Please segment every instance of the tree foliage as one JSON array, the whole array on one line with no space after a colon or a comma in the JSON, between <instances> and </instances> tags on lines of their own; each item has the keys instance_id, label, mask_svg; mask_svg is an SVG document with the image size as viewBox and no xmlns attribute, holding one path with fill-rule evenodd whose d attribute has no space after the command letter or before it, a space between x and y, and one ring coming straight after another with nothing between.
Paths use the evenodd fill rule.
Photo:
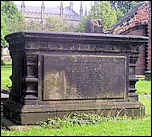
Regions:
<instances>
[{"instance_id":1,"label":"tree foliage","mask_svg":"<svg viewBox=\"0 0 152 137\"><path fill-rule=\"evenodd\" d=\"M34 20L36 21L27 21L26 24L26 30L38 30L42 31L40 30L50 31L63 32L67 32L72 30L72 26L66 21L59 17L50 16L50 17L45 20L44 25L41 25L43 24L39 21Z\"/></svg>"},{"instance_id":2,"label":"tree foliage","mask_svg":"<svg viewBox=\"0 0 152 137\"><path fill-rule=\"evenodd\" d=\"M54 17L52 16L47 19L43 27L41 23L42 22L36 21L26 21L26 23L25 24L25 20L20 11L18 11L16 7L12 1L1 1L1 35L1 45L8 45L4 38L6 35L17 31L26 30L38 30L55 31L72 31L72 27L68 22L63 20L59 17Z\"/></svg>"},{"instance_id":3,"label":"tree foliage","mask_svg":"<svg viewBox=\"0 0 152 137\"><path fill-rule=\"evenodd\" d=\"M27 21L26 24L26 30L43 30L43 27L41 23L37 21L33 21L35 20L31 21Z\"/></svg>"},{"instance_id":4,"label":"tree foliage","mask_svg":"<svg viewBox=\"0 0 152 137\"><path fill-rule=\"evenodd\" d=\"M98 4L93 5L89 13L90 18L93 19L100 19L102 20L104 25L104 29L106 29L114 24L117 20L117 15L116 10L112 7L111 6L110 1L99 1Z\"/></svg>"},{"instance_id":5,"label":"tree foliage","mask_svg":"<svg viewBox=\"0 0 152 137\"><path fill-rule=\"evenodd\" d=\"M116 9L117 21L121 18L125 16L124 15L123 11L119 10L121 9Z\"/></svg>"},{"instance_id":6,"label":"tree foliage","mask_svg":"<svg viewBox=\"0 0 152 137\"><path fill-rule=\"evenodd\" d=\"M89 19L89 16L86 16L82 18L80 23L81 24L74 26L74 30L73 28L74 32L85 32L85 28L86 24Z\"/></svg>"},{"instance_id":7,"label":"tree foliage","mask_svg":"<svg viewBox=\"0 0 152 137\"><path fill-rule=\"evenodd\" d=\"M113 7L117 10L121 10L119 11L123 12L124 16L125 15L132 10L132 8L136 6L138 4L140 4L138 3L142 1L110 1L112 7Z\"/></svg>"},{"instance_id":8,"label":"tree foliage","mask_svg":"<svg viewBox=\"0 0 152 137\"><path fill-rule=\"evenodd\" d=\"M3 46L7 45L7 44L4 38L7 33L5 21L3 14L1 17L1 45Z\"/></svg>"},{"instance_id":9,"label":"tree foliage","mask_svg":"<svg viewBox=\"0 0 152 137\"><path fill-rule=\"evenodd\" d=\"M66 21L59 17L50 16L50 17L46 19L46 22L44 28L45 30L50 31L64 32L68 32L72 30L72 26Z\"/></svg>"},{"instance_id":10,"label":"tree foliage","mask_svg":"<svg viewBox=\"0 0 152 137\"><path fill-rule=\"evenodd\" d=\"M85 32L85 28L86 22L90 19L102 19L102 20L104 24L104 28L105 30L116 23L119 19L123 17L135 7L140 1L95 1L93 5L92 3L91 9L88 16L84 16L81 21L80 24L75 27L74 31L77 32Z\"/></svg>"},{"instance_id":11,"label":"tree foliage","mask_svg":"<svg viewBox=\"0 0 152 137\"><path fill-rule=\"evenodd\" d=\"M115 9L111 7L111 5L109 1L99 1L97 2L93 5L91 6L91 10L89 11L88 16L83 17L79 25L75 27L74 31L79 32L85 32L85 28L86 22L90 19L101 19L103 22L105 31L108 27L109 27L113 25L115 22L116 24L117 18L117 13Z\"/></svg>"},{"instance_id":12,"label":"tree foliage","mask_svg":"<svg viewBox=\"0 0 152 137\"><path fill-rule=\"evenodd\" d=\"M12 33L16 31L19 31L25 29L25 22L23 17L21 13L21 12L18 11L16 7L12 1L1 1L1 16L2 14L1 19L1 45L7 45L7 43L4 38L5 36L6 35Z\"/></svg>"}]
</instances>

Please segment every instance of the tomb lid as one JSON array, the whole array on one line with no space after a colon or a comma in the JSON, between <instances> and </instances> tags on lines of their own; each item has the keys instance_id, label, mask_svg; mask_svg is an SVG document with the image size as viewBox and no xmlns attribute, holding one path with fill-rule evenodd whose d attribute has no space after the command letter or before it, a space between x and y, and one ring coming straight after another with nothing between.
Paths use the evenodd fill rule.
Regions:
<instances>
[{"instance_id":1,"label":"tomb lid","mask_svg":"<svg viewBox=\"0 0 152 137\"><path fill-rule=\"evenodd\" d=\"M22 31L18 32L15 32L6 36L5 37L5 38L8 42L13 41L19 39L33 40L40 41L44 40L51 41L52 39L59 40L71 40L82 41L87 40L92 41L96 42L94 41L117 42L123 42L128 43L132 42L139 43L147 43L148 41L148 37L136 35L125 35L109 34L91 33L87 33L69 32L57 32L35 31Z\"/></svg>"}]
</instances>

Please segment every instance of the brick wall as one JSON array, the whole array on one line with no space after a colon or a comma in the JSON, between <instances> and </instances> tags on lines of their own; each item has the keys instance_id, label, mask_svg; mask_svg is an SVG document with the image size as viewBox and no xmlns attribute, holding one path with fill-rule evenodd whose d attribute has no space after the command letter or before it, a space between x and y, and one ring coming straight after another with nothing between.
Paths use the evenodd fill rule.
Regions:
<instances>
[{"instance_id":1,"label":"brick wall","mask_svg":"<svg viewBox=\"0 0 152 137\"><path fill-rule=\"evenodd\" d=\"M141 45L139 49L139 54L138 59L136 63L136 71L135 69L136 75L144 75L146 70L146 62L147 64L146 59L147 55L146 57L146 52L145 52L147 48L148 47L144 47L147 45ZM138 25L134 27L129 29L129 30L123 32L120 34L129 35L138 35L147 36L147 25L146 25L142 24L144 25L139 25L138 27Z\"/></svg>"},{"instance_id":2,"label":"brick wall","mask_svg":"<svg viewBox=\"0 0 152 137\"><path fill-rule=\"evenodd\" d=\"M132 9L136 11L132 11L131 14L128 14L125 19L119 22L110 29L109 33L115 34L132 35L137 35L148 36L148 29L150 32L151 27L151 24L149 25L148 26L149 22L149 4L150 3L146 2L145 3L138 7L136 8L138 9ZM139 52L139 57L136 63L136 74L139 75L144 75L148 65L148 69L151 69L151 41L149 41L149 47L148 44L145 48L145 45L141 45L139 49L140 53ZM146 51L148 48L148 52Z\"/></svg>"},{"instance_id":3,"label":"brick wall","mask_svg":"<svg viewBox=\"0 0 152 137\"><path fill-rule=\"evenodd\" d=\"M148 34L149 38L148 45L148 55L147 59L148 67L148 71L151 71L151 1L148 3L150 3L149 6L149 16L148 29Z\"/></svg>"},{"instance_id":4,"label":"brick wall","mask_svg":"<svg viewBox=\"0 0 152 137\"><path fill-rule=\"evenodd\" d=\"M149 4L146 3L144 4L135 11L137 12L132 13L134 14L130 16L130 18L124 21L123 22L123 23L114 28L112 32L114 33L112 34L120 34L124 32L125 31L129 30L129 29L134 27L137 26L145 24L148 24L149 12Z\"/></svg>"}]
</instances>

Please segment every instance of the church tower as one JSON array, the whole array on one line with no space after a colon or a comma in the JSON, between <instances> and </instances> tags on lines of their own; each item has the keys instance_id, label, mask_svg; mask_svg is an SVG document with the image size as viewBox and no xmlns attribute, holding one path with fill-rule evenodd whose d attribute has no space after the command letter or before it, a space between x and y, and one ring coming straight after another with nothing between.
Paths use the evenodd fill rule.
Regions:
<instances>
[{"instance_id":1,"label":"church tower","mask_svg":"<svg viewBox=\"0 0 152 137\"><path fill-rule=\"evenodd\" d=\"M60 11L60 17L63 18L63 2L61 0Z\"/></svg>"},{"instance_id":2,"label":"church tower","mask_svg":"<svg viewBox=\"0 0 152 137\"><path fill-rule=\"evenodd\" d=\"M70 1L70 9L73 10L73 3L74 2Z\"/></svg>"},{"instance_id":3,"label":"church tower","mask_svg":"<svg viewBox=\"0 0 152 137\"><path fill-rule=\"evenodd\" d=\"M94 5L98 5L99 3L99 1L94 1Z\"/></svg>"},{"instance_id":4,"label":"church tower","mask_svg":"<svg viewBox=\"0 0 152 137\"><path fill-rule=\"evenodd\" d=\"M87 7L85 5L85 10L84 15L86 18L87 14Z\"/></svg>"},{"instance_id":5,"label":"church tower","mask_svg":"<svg viewBox=\"0 0 152 137\"><path fill-rule=\"evenodd\" d=\"M83 11L82 2L81 0L80 9L80 20L81 20L83 16Z\"/></svg>"},{"instance_id":6,"label":"church tower","mask_svg":"<svg viewBox=\"0 0 152 137\"><path fill-rule=\"evenodd\" d=\"M44 26L44 9L45 11L44 1L42 1L41 10L41 22L43 28Z\"/></svg>"},{"instance_id":7,"label":"church tower","mask_svg":"<svg viewBox=\"0 0 152 137\"><path fill-rule=\"evenodd\" d=\"M25 5L24 0L21 5L21 10L23 17L25 13Z\"/></svg>"}]
</instances>

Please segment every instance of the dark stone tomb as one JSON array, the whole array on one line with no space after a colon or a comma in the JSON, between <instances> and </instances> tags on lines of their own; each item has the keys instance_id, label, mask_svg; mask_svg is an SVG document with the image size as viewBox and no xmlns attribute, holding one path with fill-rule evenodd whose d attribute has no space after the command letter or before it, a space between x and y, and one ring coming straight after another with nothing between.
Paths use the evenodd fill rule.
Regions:
<instances>
[{"instance_id":1,"label":"dark stone tomb","mask_svg":"<svg viewBox=\"0 0 152 137\"><path fill-rule=\"evenodd\" d=\"M135 116L141 117L144 116L144 106L138 101L138 97L136 93L135 84L138 79L135 77L135 65L138 58L138 47L142 44L146 44L149 38L141 36L117 35L96 34L84 33L73 33L41 32L23 31L11 34L5 37L9 44L10 53L12 58L12 74L11 78L12 82L12 88L8 99L4 104L4 117L9 119L18 124L34 124L41 121L45 121L49 118L60 117L71 114L73 112L87 112L101 114L105 116L110 115L114 116L118 115L123 115L125 114L130 117Z\"/></svg>"}]
</instances>

